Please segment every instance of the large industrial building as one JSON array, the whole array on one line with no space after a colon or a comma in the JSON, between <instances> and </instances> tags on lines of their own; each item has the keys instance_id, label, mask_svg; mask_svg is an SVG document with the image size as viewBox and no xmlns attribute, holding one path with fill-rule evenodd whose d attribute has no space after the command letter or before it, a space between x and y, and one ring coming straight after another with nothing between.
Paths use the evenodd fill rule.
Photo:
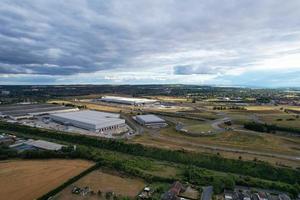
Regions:
<instances>
[{"instance_id":1,"label":"large industrial building","mask_svg":"<svg viewBox=\"0 0 300 200\"><path fill-rule=\"evenodd\" d=\"M129 98L125 97L109 96L104 96L106 97L102 97L100 100L105 102L114 103L124 104L131 105L140 105L153 104L159 101L155 100L142 98Z\"/></svg>"},{"instance_id":2,"label":"large industrial building","mask_svg":"<svg viewBox=\"0 0 300 200\"><path fill-rule=\"evenodd\" d=\"M103 132L116 130L125 126L126 126L125 121L124 119L120 119L120 115L118 114L102 112L88 110L84 110L82 111L61 113L51 114L50 117L53 121L66 125L69 125L83 129L96 132Z\"/></svg>"},{"instance_id":3,"label":"large industrial building","mask_svg":"<svg viewBox=\"0 0 300 200\"><path fill-rule=\"evenodd\" d=\"M158 126L163 127L167 125L166 121L164 119L160 118L155 115L151 114L146 114L148 115L139 115L135 116L135 120L140 124L146 126Z\"/></svg>"},{"instance_id":4,"label":"large industrial building","mask_svg":"<svg viewBox=\"0 0 300 200\"><path fill-rule=\"evenodd\" d=\"M3 117L8 117L14 120L22 119L31 118L35 116L46 114L75 111L79 109L78 108L68 107L59 105L49 104L14 104L12 105L6 105L0 106L0 116Z\"/></svg>"},{"instance_id":5,"label":"large industrial building","mask_svg":"<svg viewBox=\"0 0 300 200\"><path fill-rule=\"evenodd\" d=\"M18 142L9 146L11 148L13 148L19 151L30 150L38 149L42 150L46 150L57 151L61 150L64 145L59 144L51 142L50 142L43 140L35 140L29 139L29 140Z\"/></svg>"}]
</instances>

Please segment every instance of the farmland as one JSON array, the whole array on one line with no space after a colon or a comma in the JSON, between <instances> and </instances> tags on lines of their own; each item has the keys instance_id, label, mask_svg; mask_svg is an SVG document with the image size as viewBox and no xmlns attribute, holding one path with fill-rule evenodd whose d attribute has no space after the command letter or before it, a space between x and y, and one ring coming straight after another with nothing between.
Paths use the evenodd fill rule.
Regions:
<instances>
[{"instance_id":1,"label":"farmland","mask_svg":"<svg viewBox=\"0 0 300 200\"><path fill-rule=\"evenodd\" d=\"M86 106L86 108L100 111L113 112L120 112L120 110L124 110L129 111L130 109L129 107L125 107L121 108L112 106L105 105L93 103L88 102L84 101L79 101L81 102L76 101L60 100L52 100L47 102L51 103L64 104L66 104L64 105L70 104L78 106Z\"/></svg>"},{"instance_id":2,"label":"farmland","mask_svg":"<svg viewBox=\"0 0 300 200\"><path fill-rule=\"evenodd\" d=\"M104 194L108 192L113 192L119 196L124 196L133 198L142 190L145 185L144 181L140 179L136 178L128 177L114 171L109 170L95 170L68 187L66 188L53 198L56 200L86 199L88 197L89 200L104 199ZM87 187L96 192L100 190L103 195L101 196L97 195L93 195L85 196L73 194L71 193L73 185L82 188Z\"/></svg>"},{"instance_id":3,"label":"farmland","mask_svg":"<svg viewBox=\"0 0 300 200\"><path fill-rule=\"evenodd\" d=\"M300 118L296 116L298 115L292 114L282 114L270 115L266 115L260 114L262 115L257 115L259 119L260 119L265 122L269 124L276 124L279 126L295 128L300 128Z\"/></svg>"},{"instance_id":4,"label":"farmland","mask_svg":"<svg viewBox=\"0 0 300 200\"><path fill-rule=\"evenodd\" d=\"M13 199L31 200L39 197L53 189L79 173L90 167L93 163L88 161L80 160L63 160L54 159L50 160L20 160L0 161L0 198L4 197L7 199L15 200Z\"/></svg>"}]
</instances>

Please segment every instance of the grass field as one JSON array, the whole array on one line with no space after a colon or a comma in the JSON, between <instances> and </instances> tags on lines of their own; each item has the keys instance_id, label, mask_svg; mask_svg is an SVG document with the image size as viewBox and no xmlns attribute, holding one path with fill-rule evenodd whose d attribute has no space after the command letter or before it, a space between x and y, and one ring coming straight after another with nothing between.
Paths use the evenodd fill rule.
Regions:
<instances>
[{"instance_id":1,"label":"grass field","mask_svg":"<svg viewBox=\"0 0 300 200\"><path fill-rule=\"evenodd\" d=\"M228 117L230 117L232 119L233 123L243 125L244 123L252 121L251 116L249 116L249 114L244 113L246 112L240 111L227 111L226 113Z\"/></svg>"},{"instance_id":2,"label":"grass field","mask_svg":"<svg viewBox=\"0 0 300 200\"><path fill-rule=\"evenodd\" d=\"M113 192L118 195L125 196L133 198L142 190L145 185L144 181L140 179L135 178L127 177L116 172L112 171L96 170L85 176L73 184L74 185L81 188L88 187L97 193L99 189L102 193L101 197L97 195L84 196L73 194L71 193L72 185L66 188L57 195L54 199L57 200L66 200L87 199L92 200L101 199L105 199L104 193L109 192Z\"/></svg>"},{"instance_id":3,"label":"grass field","mask_svg":"<svg viewBox=\"0 0 300 200\"><path fill-rule=\"evenodd\" d=\"M278 106L246 106L246 108L245 106L246 110L253 111L267 111L274 110L278 110L281 108Z\"/></svg>"},{"instance_id":4,"label":"grass field","mask_svg":"<svg viewBox=\"0 0 300 200\"><path fill-rule=\"evenodd\" d=\"M297 118L295 114L277 114L275 115L256 115L260 118L259 119L269 124L275 124L279 126L288 127L296 128L300 128L300 118Z\"/></svg>"},{"instance_id":5,"label":"grass field","mask_svg":"<svg viewBox=\"0 0 300 200\"><path fill-rule=\"evenodd\" d=\"M213 120L223 117L219 115L218 116L215 112L211 112L206 110L195 110L191 111L181 112L181 114L185 114L184 115L193 117L202 118L208 120Z\"/></svg>"},{"instance_id":6,"label":"grass field","mask_svg":"<svg viewBox=\"0 0 300 200\"><path fill-rule=\"evenodd\" d=\"M199 124L195 124L184 126L184 128L190 132L194 133L198 133L212 131L212 126L211 128L210 124L206 123L197 123Z\"/></svg>"},{"instance_id":7,"label":"grass field","mask_svg":"<svg viewBox=\"0 0 300 200\"><path fill-rule=\"evenodd\" d=\"M161 177L170 178L170 177L174 178L178 178L179 175L180 177L181 171L182 170L179 170L178 166L173 166L169 163L162 163L155 161L157 162L153 162L153 165L155 165L155 169L150 169L142 170L145 172L149 174Z\"/></svg>"},{"instance_id":8,"label":"grass field","mask_svg":"<svg viewBox=\"0 0 300 200\"><path fill-rule=\"evenodd\" d=\"M206 132L211 131L213 130L209 122L202 121L196 120L185 119L185 118L163 116L163 118L164 118L169 121L175 124L177 123L181 123L182 124L184 129L188 130L189 132L196 133Z\"/></svg>"},{"instance_id":9,"label":"grass field","mask_svg":"<svg viewBox=\"0 0 300 200\"><path fill-rule=\"evenodd\" d=\"M285 106L282 108L296 111L300 111L300 106Z\"/></svg>"},{"instance_id":10,"label":"grass field","mask_svg":"<svg viewBox=\"0 0 300 200\"><path fill-rule=\"evenodd\" d=\"M64 160L55 159L51 160L20 160L0 161L0 199L19 200L30 200L35 199L55 188L69 179L83 171L93 165L93 163L88 161L80 160Z\"/></svg>"},{"instance_id":11,"label":"grass field","mask_svg":"<svg viewBox=\"0 0 300 200\"><path fill-rule=\"evenodd\" d=\"M237 158L242 155L246 159L260 158L262 160L268 161L274 164L278 162L286 163L296 167L300 166L300 162L294 161L285 162L285 160L263 156L255 156L244 154L231 152L227 152L217 151L203 147L203 145L208 145L214 147L221 147L239 149L244 150L257 151L269 153L273 153L290 155L295 156L300 156L300 149L296 148L300 146L300 138L288 137L284 137L276 135L268 134L260 134L241 132L233 131L229 131L218 134L213 136L193 137L176 132L172 126L167 128L161 129L159 133L155 134L145 134L141 136L135 138L129 142L139 143L150 146L153 146L161 148L176 149L184 149L192 151L205 152L212 152L214 153L219 152L226 157L238 159Z\"/></svg>"},{"instance_id":12,"label":"grass field","mask_svg":"<svg viewBox=\"0 0 300 200\"><path fill-rule=\"evenodd\" d=\"M172 96L174 97L170 96L147 96L152 99L156 99L161 101L170 102L186 102L188 101L187 98L183 97L178 97Z\"/></svg>"}]
</instances>

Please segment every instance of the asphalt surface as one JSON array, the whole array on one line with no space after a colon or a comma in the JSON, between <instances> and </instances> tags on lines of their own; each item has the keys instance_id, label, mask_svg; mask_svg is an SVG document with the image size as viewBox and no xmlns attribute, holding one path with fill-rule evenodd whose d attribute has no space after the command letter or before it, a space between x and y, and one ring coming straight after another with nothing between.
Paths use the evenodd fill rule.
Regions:
<instances>
[{"instance_id":1,"label":"asphalt surface","mask_svg":"<svg viewBox=\"0 0 300 200\"><path fill-rule=\"evenodd\" d=\"M214 120L211 122L212 129L213 128L217 131L222 132L220 131L225 131L225 129L220 127L219 125L223 124L225 121L232 120L228 117L223 117L225 118Z\"/></svg>"},{"instance_id":2,"label":"asphalt surface","mask_svg":"<svg viewBox=\"0 0 300 200\"><path fill-rule=\"evenodd\" d=\"M213 192L213 188L212 186L208 186L206 187L202 187L203 191L201 195L201 200L211 200L212 198Z\"/></svg>"}]
</instances>

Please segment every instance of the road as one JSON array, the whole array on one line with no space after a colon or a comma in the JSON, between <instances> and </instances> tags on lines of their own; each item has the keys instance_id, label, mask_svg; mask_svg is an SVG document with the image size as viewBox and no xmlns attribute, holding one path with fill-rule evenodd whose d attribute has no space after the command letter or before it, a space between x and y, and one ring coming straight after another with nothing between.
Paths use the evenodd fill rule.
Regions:
<instances>
[{"instance_id":1,"label":"road","mask_svg":"<svg viewBox=\"0 0 300 200\"><path fill-rule=\"evenodd\" d=\"M221 132L226 130L218 125L221 125L222 124L226 121L232 120L228 117L225 117L221 119L218 119L211 121L211 124L212 128L216 129L214 130Z\"/></svg>"},{"instance_id":2,"label":"road","mask_svg":"<svg viewBox=\"0 0 300 200\"><path fill-rule=\"evenodd\" d=\"M203 191L201 195L201 200L211 200L212 198L213 191L213 187L212 186L208 186L206 187L202 187Z\"/></svg>"},{"instance_id":3,"label":"road","mask_svg":"<svg viewBox=\"0 0 300 200\"><path fill-rule=\"evenodd\" d=\"M121 114L121 117L126 120L126 123L134 130L134 134L131 136L142 134L144 132L144 128L138 124L129 116L125 114Z\"/></svg>"}]
</instances>

